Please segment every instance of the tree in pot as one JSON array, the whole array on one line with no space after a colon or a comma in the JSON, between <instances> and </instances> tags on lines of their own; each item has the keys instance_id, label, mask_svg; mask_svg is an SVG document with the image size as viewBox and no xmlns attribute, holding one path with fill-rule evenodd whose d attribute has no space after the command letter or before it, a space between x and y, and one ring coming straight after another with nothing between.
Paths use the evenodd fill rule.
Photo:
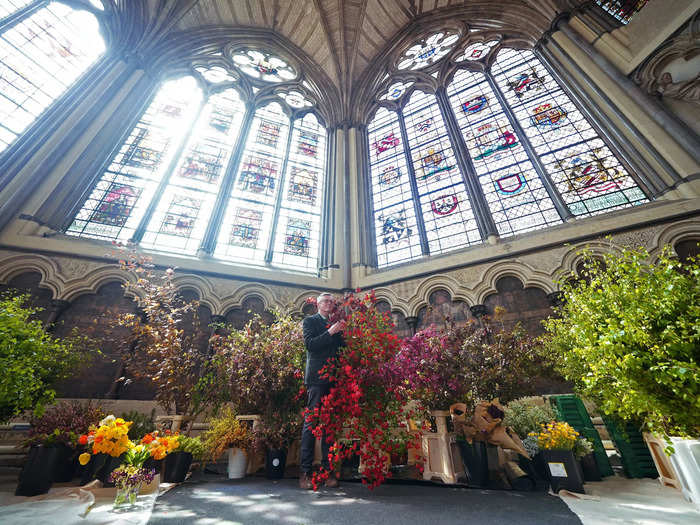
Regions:
<instances>
[{"instance_id":1,"label":"tree in pot","mask_svg":"<svg viewBox=\"0 0 700 525\"><path fill-rule=\"evenodd\" d=\"M674 435L689 437L700 435L700 358L697 351L700 346L700 263L692 259L685 263L676 260L670 247L666 247L654 262L645 250L620 249L612 246L616 252L596 257L585 251L582 279L562 284L564 304L558 310L559 317L546 320L546 354L557 369L568 379L574 382L579 393L595 402L602 413L616 416L625 421L641 421L645 430L667 436Z\"/></svg>"},{"instance_id":2,"label":"tree in pot","mask_svg":"<svg viewBox=\"0 0 700 525\"><path fill-rule=\"evenodd\" d=\"M52 402L56 393L53 387L58 381L68 378L80 368L90 363L90 357L100 353L91 347L91 343L87 338L79 336L75 330L69 338L59 339L46 332L41 322L34 317L41 310L29 306L29 297L25 295L14 296L3 293L0 297L0 423L4 423L27 410L33 410L37 415L41 414L44 406Z\"/></svg>"},{"instance_id":3,"label":"tree in pot","mask_svg":"<svg viewBox=\"0 0 700 525\"><path fill-rule=\"evenodd\" d=\"M256 450L264 450L266 474L269 479L276 479L283 478L286 465L287 453L292 442L300 436L303 418L300 410L283 413L275 413L271 411L266 411L253 432L253 437Z\"/></svg>"},{"instance_id":4,"label":"tree in pot","mask_svg":"<svg viewBox=\"0 0 700 525\"><path fill-rule=\"evenodd\" d=\"M78 451L81 447L78 443L78 439L81 434L87 433L91 425L102 419L105 415L101 407L91 401L84 402L72 401L58 403L47 408L41 416L34 415L30 420L32 426L26 444L32 446L42 445L47 448L52 447L56 448L58 456L52 478L53 482L67 482L71 481L78 465L77 459ZM51 472L45 468L44 473Z\"/></svg>"},{"instance_id":5,"label":"tree in pot","mask_svg":"<svg viewBox=\"0 0 700 525\"><path fill-rule=\"evenodd\" d=\"M226 451L228 455L228 475L229 479L245 478L247 464L248 452L251 448L253 443L253 436L244 423L237 420L235 412L229 407L225 407L219 415L208 419L209 428L202 437L207 456L212 461L217 461Z\"/></svg>"},{"instance_id":6,"label":"tree in pot","mask_svg":"<svg viewBox=\"0 0 700 525\"><path fill-rule=\"evenodd\" d=\"M135 281L124 284L125 293L135 298L140 314L120 314L110 323L120 350L125 371L134 377L146 379L154 386L156 401L170 414L179 414L190 420L203 411L218 393L202 380L209 372L209 361L207 353L207 344L199 329L198 302L185 300L179 293L174 282L174 271L170 268L159 274L153 270L148 258L131 251L121 254L120 268L135 275ZM128 332L128 337L123 336L124 327ZM120 380L128 381L124 375Z\"/></svg>"}]
</instances>

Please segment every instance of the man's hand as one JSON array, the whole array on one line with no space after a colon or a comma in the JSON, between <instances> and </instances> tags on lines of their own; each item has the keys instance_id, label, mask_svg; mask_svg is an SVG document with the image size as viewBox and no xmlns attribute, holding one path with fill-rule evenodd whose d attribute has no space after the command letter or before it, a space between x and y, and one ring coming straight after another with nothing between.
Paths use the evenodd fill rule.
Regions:
<instances>
[{"instance_id":1,"label":"man's hand","mask_svg":"<svg viewBox=\"0 0 700 525\"><path fill-rule=\"evenodd\" d=\"M344 330L346 325L346 320L342 320L335 323L328 328L328 334L333 335Z\"/></svg>"}]
</instances>

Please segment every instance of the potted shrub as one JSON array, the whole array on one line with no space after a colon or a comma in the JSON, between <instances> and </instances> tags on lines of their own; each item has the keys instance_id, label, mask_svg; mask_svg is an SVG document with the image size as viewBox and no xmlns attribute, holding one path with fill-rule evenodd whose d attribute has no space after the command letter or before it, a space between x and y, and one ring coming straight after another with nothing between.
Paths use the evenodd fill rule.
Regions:
<instances>
[{"instance_id":1,"label":"potted shrub","mask_svg":"<svg viewBox=\"0 0 700 525\"><path fill-rule=\"evenodd\" d=\"M23 295L13 296L6 293L0 295L0 369L7 373L0 374L0 423L4 423L27 410L33 410L37 415L41 414L43 407L53 401L55 394L53 386L59 381L70 377L79 369L89 363L90 358L100 352L91 348L88 338L77 336L77 329L69 338L59 339L46 332L40 320L34 318L40 310L29 306L29 296Z\"/></svg>"},{"instance_id":2,"label":"potted shrub","mask_svg":"<svg viewBox=\"0 0 700 525\"><path fill-rule=\"evenodd\" d=\"M546 465L553 491L557 492L562 488L575 492L584 493L583 480L581 471L573 452L579 434L571 426L564 422L552 422L542 426L540 433L533 433L537 438L537 444L541 452Z\"/></svg>"},{"instance_id":3,"label":"potted shrub","mask_svg":"<svg viewBox=\"0 0 700 525\"><path fill-rule=\"evenodd\" d=\"M303 370L305 354L304 340L300 323L289 315L274 310L272 323L266 324L260 315L255 315L240 331L229 326L226 335L215 335L212 341L215 376L212 383L226 385L224 399L240 414L253 414L261 416L255 427L254 436L255 451L265 451L268 476L275 478L283 476L287 450L292 441L300 437L304 402Z\"/></svg>"},{"instance_id":4,"label":"potted shrub","mask_svg":"<svg viewBox=\"0 0 700 525\"><path fill-rule=\"evenodd\" d=\"M230 407L226 407L219 416L212 417L208 422L209 428L204 435L204 446L210 460L215 461L226 452L228 453L228 479L236 479L245 477L247 465L248 452L253 444L253 438L252 434L245 425L236 419L236 414Z\"/></svg>"},{"instance_id":5,"label":"potted shrub","mask_svg":"<svg viewBox=\"0 0 700 525\"><path fill-rule=\"evenodd\" d=\"M586 438L581 436L578 436L574 445L573 451L576 458L580 465L584 481L601 481L602 477L595 460L593 444Z\"/></svg>"},{"instance_id":6,"label":"potted shrub","mask_svg":"<svg viewBox=\"0 0 700 525\"><path fill-rule=\"evenodd\" d=\"M30 420L31 428L26 444L31 446L42 445L56 448L58 456L56 465L52 477L52 482L67 482L71 481L78 465L77 459L78 439L80 435L88 432L89 427L104 417L102 408L91 401L84 402L73 401L58 403L47 408L41 416L33 415Z\"/></svg>"},{"instance_id":7,"label":"potted shrub","mask_svg":"<svg viewBox=\"0 0 700 525\"><path fill-rule=\"evenodd\" d=\"M700 346L700 265L696 259L684 263L675 258L671 247L667 245L653 264L646 250L622 249L595 259L590 252L584 252L584 267L582 279L561 285L564 303L558 310L558 317L549 319L544 323L548 333L545 342L548 357L567 379L573 381L579 394L594 401L602 413L616 416L625 421L641 421L643 429L664 436L692 437L700 435L700 367L697 350Z\"/></svg>"},{"instance_id":8,"label":"potted shrub","mask_svg":"<svg viewBox=\"0 0 700 525\"><path fill-rule=\"evenodd\" d=\"M136 275L136 281L124 284L125 293L135 298L139 314L120 314L110 322L120 348L125 371L135 377L148 380L155 388L155 399L168 413L182 416L182 420L190 420L205 409L213 397L218 397L218 390L200 380L209 373L209 360L206 345L199 333L198 302L187 301L179 294L173 281L174 271L170 268L159 274L153 270L148 258L131 251L127 254L121 253L120 268ZM128 329L129 337L124 337L122 331ZM191 323L193 330L182 328Z\"/></svg>"},{"instance_id":9,"label":"potted shrub","mask_svg":"<svg viewBox=\"0 0 700 525\"><path fill-rule=\"evenodd\" d=\"M166 456L164 467L163 481L170 483L179 483L184 481L189 470L193 460L203 460L205 453L205 447L199 437L190 437L179 434L178 439L179 444L176 450Z\"/></svg>"},{"instance_id":10,"label":"potted shrub","mask_svg":"<svg viewBox=\"0 0 700 525\"><path fill-rule=\"evenodd\" d=\"M265 466L267 479L278 479L284 477L288 449L291 444L301 433L303 418L300 410L277 414L266 412L253 432L253 437L256 450L265 450Z\"/></svg>"}]
</instances>

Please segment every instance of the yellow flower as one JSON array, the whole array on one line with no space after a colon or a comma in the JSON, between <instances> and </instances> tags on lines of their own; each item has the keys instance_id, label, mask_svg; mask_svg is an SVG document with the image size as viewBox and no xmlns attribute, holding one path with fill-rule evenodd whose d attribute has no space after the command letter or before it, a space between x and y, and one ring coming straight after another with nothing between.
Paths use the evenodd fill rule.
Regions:
<instances>
[{"instance_id":1,"label":"yellow flower","mask_svg":"<svg viewBox=\"0 0 700 525\"><path fill-rule=\"evenodd\" d=\"M88 453L82 453L79 457L79 463L84 466L85 465L90 461L91 455Z\"/></svg>"}]
</instances>

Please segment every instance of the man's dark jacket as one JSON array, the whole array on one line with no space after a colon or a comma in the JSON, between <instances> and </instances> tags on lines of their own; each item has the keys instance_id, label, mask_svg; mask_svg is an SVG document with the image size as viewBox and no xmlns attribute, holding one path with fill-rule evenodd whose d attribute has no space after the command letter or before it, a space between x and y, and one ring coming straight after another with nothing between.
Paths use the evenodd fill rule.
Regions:
<instances>
[{"instance_id":1,"label":"man's dark jacket","mask_svg":"<svg viewBox=\"0 0 700 525\"><path fill-rule=\"evenodd\" d=\"M337 356L337 352L339 347L343 346L344 340L341 333L337 333L333 335L329 334L327 328L327 321L319 314L315 314L304 319L303 324L303 333L307 354L305 374L305 385L326 385L330 383L325 379L319 378L318 372L326 363L329 358L333 358Z\"/></svg>"}]
</instances>

